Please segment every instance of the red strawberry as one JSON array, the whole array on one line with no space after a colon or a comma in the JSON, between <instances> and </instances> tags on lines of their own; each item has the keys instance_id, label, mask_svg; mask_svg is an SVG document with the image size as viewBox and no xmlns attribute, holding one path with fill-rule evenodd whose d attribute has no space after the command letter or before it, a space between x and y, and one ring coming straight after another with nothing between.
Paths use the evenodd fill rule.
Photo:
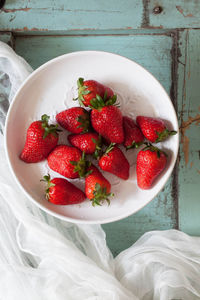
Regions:
<instances>
[{"instance_id":1,"label":"red strawberry","mask_svg":"<svg viewBox=\"0 0 200 300\"><path fill-rule=\"evenodd\" d=\"M90 101L98 95L105 99L106 100L110 98L114 95L113 91L109 88L98 82L94 80L90 80L84 81L84 79L83 78L79 78L77 82L78 88L78 98L74 100L79 100L80 105L89 106L90 106L91 102Z\"/></svg>"},{"instance_id":2,"label":"red strawberry","mask_svg":"<svg viewBox=\"0 0 200 300\"><path fill-rule=\"evenodd\" d=\"M96 131L108 141L111 143L122 143L124 139L123 123L123 119L122 114L118 107L113 105L116 101L116 96L113 96L113 98L111 98L105 103L103 99L99 96L97 94L96 99L91 100L91 107L93 108L91 112L91 121L92 125L95 130Z\"/></svg>"},{"instance_id":3,"label":"red strawberry","mask_svg":"<svg viewBox=\"0 0 200 300\"><path fill-rule=\"evenodd\" d=\"M114 195L110 193L111 189L111 186L107 179L104 177L96 167L92 165L92 166L89 167L88 171L89 175L86 176L85 183L85 193L88 199L89 198L92 202L92 204L93 206L97 205L101 205L101 203L104 199L105 200L109 203L108 204L110 203L109 196L113 196Z\"/></svg>"},{"instance_id":4,"label":"red strawberry","mask_svg":"<svg viewBox=\"0 0 200 300\"><path fill-rule=\"evenodd\" d=\"M68 178L75 178L84 177L86 173L86 168L88 167L88 163L85 159L84 154L78 149L77 148L65 145L58 145L50 154L48 157L48 164L51 169Z\"/></svg>"},{"instance_id":5,"label":"red strawberry","mask_svg":"<svg viewBox=\"0 0 200 300\"><path fill-rule=\"evenodd\" d=\"M58 142L58 133L57 125L50 125L49 126L48 121L50 117L46 115L42 115L41 119L42 120L33 122L29 127L27 131L26 140L25 145L20 155L20 159L27 163L35 163L44 160L49 154L56 146Z\"/></svg>"},{"instance_id":6,"label":"red strawberry","mask_svg":"<svg viewBox=\"0 0 200 300\"><path fill-rule=\"evenodd\" d=\"M105 171L109 172L125 180L127 180L129 177L129 172L130 166L128 161L121 150L118 147L111 144L107 149L104 155L100 158L99 163L100 168Z\"/></svg>"},{"instance_id":7,"label":"red strawberry","mask_svg":"<svg viewBox=\"0 0 200 300\"><path fill-rule=\"evenodd\" d=\"M101 149L101 137L96 133L87 133L83 134L72 134L68 136L68 139L71 144L76 147L83 151L87 154L95 154L96 159L97 158Z\"/></svg>"},{"instance_id":8,"label":"red strawberry","mask_svg":"<svg viewBox=\"0 0 200 300\"><path fill-rule=\"evenodd\" d=\"M40 181L44 181L47 182L46 197L48 201L54 204L59 205L67 205L76 204L80 203L84 201L86 197L84 193L74 185L66 180L67 179L59 178L55 178L51 180L49 175L43 177L44 179Z\"/></svg>"},{"instance_id":9,"label":"red strawberry","mask_svg":"<svg viewBox=\"0 0 200 300\"><path fill-rule=\"evenodd\" d=\"M123 145L128 149L133 148L137 148L141 145L143 144L144 138L144 137L140 129L130 117L124 116L123 118L123 122L125 139Z\"/></svg>"},{"instance_id":10,"label":"red strawberry","mask_svg":"<svg viewBox=\"0 0 200 300\"><path fill-rule=\"evenodd\" d=\"M76 134L80 133L87 132L90 124L89 117L89 113L84 108L78 107L73 107L69 109L68 109L57 114L56 117L57 122L64 128L69 131Z\"/></svg>"},{"instance_id":11,"label":"red strawberry","mask_svg":"<svg viewBox=\"0 0 200 300\"><path fill-rule=\"evenodd\" d=\"M147 117L143 116L138 116L136 119L137 123L142 131L143 134L149 141L157 143L162 141L169 137L169 136L174 135L178 132L174 131L170 131L167 129L165 124L164 121L158 118Z\"/></svg>"},{"instance_id":12,"label":"red strawberry","mask_svg":"<svg viewBox=\"0 0 200 300\"><path fill-rule=\"evenodd\" d=\"M167 161L167 158L165 153L159 149L149 144L143 149L138 153L137 158L136 172L137 174L137 182L138 186L142 189L150 189L154 181L158 176L164 169L166 165Z\"/></svg>"}]
</instances>

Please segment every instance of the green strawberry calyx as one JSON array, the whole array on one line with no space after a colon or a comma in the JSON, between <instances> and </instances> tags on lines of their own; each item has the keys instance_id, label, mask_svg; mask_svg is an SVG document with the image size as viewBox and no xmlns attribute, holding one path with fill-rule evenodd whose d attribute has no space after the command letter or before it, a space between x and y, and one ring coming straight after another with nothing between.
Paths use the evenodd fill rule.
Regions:
<instances>
[{"instance_id":1,"label":"green strawberry calyx","mask_svg":"<svg viewBox=\"0 0 200 300\"><path fill-rule=\"evenodd\" d=\"M156 131L157 136L158 136L155 142L156 143L161 142L168 138L170 136L177 134L177 131L171 131L166 128L166 130L165 128L162 132L158 132Z\"/></svg>"},{"instance_id":2,"label":"green strawberry calyx","mask_svg":"<svg viewBox=\"0 0 200 300\"><path fill-rule=\"evenodd\" d=\"M141 150L144 151L150 150L152 152L156 152L158 158L160 158L162 152L166 157L169 156L165 153L167 152L165 152L157 147L156 147L149 143L143 143L147 146Z\"/></svg>"},{"instance_id":3,"label":"green strawberry calyx","mask_svg":"<svg viewBox=\"0 0 200 300\"><path fill-rule=\"evenodd\" d=\"M77 128L81 128L83 130L82 133L84 133L88 132L90 125L90 119L89 114L86 110L84 114L85 115L81 115L77 117L77 121L81 124L77 126Z\"/></svg>"},{"instance_id":4,"label":"green strawberry calyx","mask_svg":"<svg viewBox=\"0 0 200 300\"><path fill-rule=\"evenodd\" d=\"M118 106L120 105L116 104L117 99L117 95L113 95L112 97L107 100L106 101L107 97L107 93L105 93L103 98L99 95L97 93L96 97L91 100L90 103L89 107L92 109L95 109L100 110L104 107L106 106L110 106L114 105Z\"/></svg>"},{"instance_id":5,"label":"green strawberry calyx","mask_svg":"<svg viewBox=\"0 0 200 300\"><path fill-rule=\"evenodd\" d=\"M92 171L92 170L87 171L89 170L87 169L91 166L91 162L90 161L86 160L85 156L85 152L83 151L81 159L78 161L70 161L70 162L74 167L74 172L78 172L80 178L84 178L89 175Z\"/></svg>"},{"instance_id":6,"label":"green strawberry calyx","mask_svg":"<svg viewBox=\"0 0 200 300\"><path fill-rule=\"evenodd\" d=\"M43 139L44 139L50 134L51 134L56 137L58 136L57 132L63 131L59 129L58 128L58 124L55 125L51 124L50 125L48 124L50 117L48 115L44 114L43 116L42 114L41 121L43 130L44 128L44 132Z\"/></svg>"},{"instance_id":7,"label":"green strawberry calyx","mask_svg":"<svg viewBox=\"0 0 200 300\"><path fill-rule=\"evenodd\" d=\"M99 139L96 139L92 138L92 141L96 144L95 153L94 151L93 156L96 160L97 159L99 158L102 151L102 138L100 134L98 138Z\"/></svg>"},{"instance_id":8,"label":"green strawberry calyx","mask_svg":"<svg viewBox=\"0 0 200 300\"><path fill-rule=\"evenodd\" d=\"M86 95L90 94L92 92L86 89L89 88L85 85L84 84L84 80L83 78L79 78L77 81L78 91L78 97L73 99L74 101L78 100L80 105L80 106L84 106L83 102L85 101L83 96Z\"/></svg>"},{"instance_id":9,"label":"green strawberry calyx","mask_svg":"<svg viewBox=\"0 0 200 300\"><path fill-rule=\"evenodd\" d=\"M52 183L51 180L49 173L48 175L45 175L40 181L46 182L47 183L47 187L45 191L45 195L47 200L49 200L49 196L50 188L55 186L56 185Z\"/></svg>"},{"instance_id":10,"label":"green strawberry calyx","mask_svg":"<svg viewBox=\"0 0 200 300\"><path fill-rule=\"evenodd\" d=\"M115 195L112 193L107 193L107 188L104 186L102 186L98 183L96 183L95 186L95 188L93 192L94 198L91 199L92 203L92 206L96 206L96 205L100 206L102 205L101 203L106 200L108 204L109 205L110 205L110 201L109 197L113 197Z\"/></svg>"},{"instance_id":11,"label":"green strawberry calyx","mask_svg":"<svg viewBox=\"0 0 200 300\"><path fill-rule=\"evenodd\" d=\"M136 148L136 149L140 147L140 146L144 144L143 142L136 142L134 141L130 144L132 145L126 146L126 150L132 149L133 147L133 149Z\"/></svg>"},{"instance_id":12,"label":"green strawberry calyx","mask_svg":"<svg viewBox=\"0 0 200 300\"><path fill-rule=\"evenodd\" d=\"M110 143L110 145L109 145L104 153L104 155L109 154L107 153L111 152L116 144L117 143Z\"/></svg>"}]
</instances>

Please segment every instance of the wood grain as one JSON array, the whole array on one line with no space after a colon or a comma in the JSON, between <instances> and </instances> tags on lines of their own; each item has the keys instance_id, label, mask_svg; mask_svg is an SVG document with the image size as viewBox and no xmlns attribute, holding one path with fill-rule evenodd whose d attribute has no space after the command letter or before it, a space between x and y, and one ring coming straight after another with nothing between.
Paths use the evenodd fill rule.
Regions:
<instances>
[{"instance_id":1,"label":"wood grain","mask_svg":"<svg viewBox=\"0 0 200 300\"><path fill-rule=\"evenodd\" d=\"M11 1L7 0L5 5L1 11L0 9L0 26L1 30L9 30L17 32L23 31L24 32L32 31L36 32L43 31L54 31L81 30L85 29L89 30L94 29L119 29L138 28L142 22L143 10L143 5L142 1L122 0L123 1L108 0L110 1L103 0L99 1L87 0L83 1L63 0L46 0L40 1L36 0L30 1L21 0L17 1Z\"/></svg>"},{"instance_id":2,"label":"wood grain","mask_svg":"<svg viewBox=\"0 0 200 300\"><path fill-rule=\"evenodd\" d=\"M200 219L199 217L200 207L200 146L199 138L200 130L199 132L200 116L199 86L200 80L200 30L187 30L181 33L179 44L181 55L179 59L179 91L178 95L180 128L181 132L181 146L179 172L179 219L180 229L192 235L199 235L200 231Z\"/></svg>"},{"instance_id":3,"label":"wood grain","mask_svg":"<svg viewBox=\"0 0 200 300\"><path fill-rule=\"evenodd\" d=\"M200 2L195 0L176 0L172 1L168 0L161 0L157 1L153 0L149 0L148 3L149 23L148 25L153 28L175 28L173 29L182 28L199 28L200 24ZM154 11L155 7L161 7L162 11L161 13L155 15Z\"/></svg>"}]
</instances>

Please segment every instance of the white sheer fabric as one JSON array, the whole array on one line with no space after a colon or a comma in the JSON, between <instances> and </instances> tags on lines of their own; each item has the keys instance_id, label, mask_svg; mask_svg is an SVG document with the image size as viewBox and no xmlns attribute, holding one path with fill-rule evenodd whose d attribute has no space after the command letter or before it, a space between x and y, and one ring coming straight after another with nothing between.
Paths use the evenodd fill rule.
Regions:
<instances>
[{"instance_id":1,"label":"white sheer fabric","mask_svg":"<svg viewBox=\"0 0 200 300\"><path fill-rule=\"evenodd\" d=\"M3 136L0 135L0 264L0 300L7 300L84 300L132 300L136 299L143 300L161 300L180 299L185 300L200 299L200 238L192 237L175 230L148 232L131 247L120 254L114 259L106 244L106 236L100 225L77 225L62 221L46 214L29 201L26 198L16 185L8 168L3 147ZM4 43L0 43L0 72L8 75L11 84L10 101L18 88L32 70L24 60L15 54L13 50ZM1 113L5 118L6 111L2 109Z\"/></svg>"}]
</instances>

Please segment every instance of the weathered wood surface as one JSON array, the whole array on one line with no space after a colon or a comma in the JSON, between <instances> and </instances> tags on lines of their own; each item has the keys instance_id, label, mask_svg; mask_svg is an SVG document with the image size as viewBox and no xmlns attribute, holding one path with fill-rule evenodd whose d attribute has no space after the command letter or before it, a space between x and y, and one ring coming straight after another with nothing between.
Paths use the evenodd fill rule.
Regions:
<instances>
[{"instance_id":1,"label":"weathered wood surface","mask_svg":"<svg viewBox=\"0 0 200 300\"><path fill-rule=\"evenodd\" d=\"M181 132L180 157L179 168L179 224L181 229L189 234L200 235L200 30L187 30L180 34L179 46L182 56L179 57L178 75L179 75L178 101L179 109L179 116Z\"/></svg>"},{"instance_id":2,"label":"weathered wood surface","mask_svg":"<svg viewBox=\"0 0 200 300\"><path fill-rule=\"evenodd\" d=\"M107 234L108 243L115 255L129 246L146 231L178 228L190 234L200 235L200 220L199 216L200 208L199 194L200 190L200 144L199 139L200 105L199 99L200 65L200 0L177 0L173 1L165 0L156 1L150 0L97 1L89 0L82 1L46 0L41 1L33 0L23 0L15 1L7 0L5 6L0 12L0 31L12 32L13 38L6 33L3 37L5 41L12 41L17 52L21 55L35 68L50 59L59 55L73 51L84 50L102 50L119 53L136 61L151 71L162 84L170 95L177 110L181 132L180 152L177 165L173 174L162 192L152 202L139 212L132 216L121 221L109 224L103 226Z\"/></svg>"},{"instance_id":3,"label":"weathered wood surface","mask_svg":"<svg viewBox=\"0 0 200 300\"><path fill-rule=\"evenodd\" d=\"M111 0L103 0L99 1L89 0L82 1L64 0L45 0L41 1L35 0L17 0L19 1L6 0L6 3L0 12L0 26L1 30L20 32L46 32L51 31L64 32L70 30L98 30L150 28L198 28L200 20L200 6L198 0L178 0L174 1L164 0L157 1L153 0L123 0L119 1Z\"/></svg>"},{"instance_id":4,"label":"weathered wood surface","mask_svg":"<svg viewBox=\"0 0 200 300\"><path fill-rule=\"evenodd\" d=\"M37 1L39 0L27 1L23 0L17 1L11 1L7 0L5 5L0 14L0 28L4 30L10 30L18 32L23 31L58 31L92 29L123 29L140 27L143 8L142 1L123 0L123 1L108 0L99 1L89 0L81 1L67 0L69 1L61 0L49 0Z\"/></svg>"}]
</instances>

